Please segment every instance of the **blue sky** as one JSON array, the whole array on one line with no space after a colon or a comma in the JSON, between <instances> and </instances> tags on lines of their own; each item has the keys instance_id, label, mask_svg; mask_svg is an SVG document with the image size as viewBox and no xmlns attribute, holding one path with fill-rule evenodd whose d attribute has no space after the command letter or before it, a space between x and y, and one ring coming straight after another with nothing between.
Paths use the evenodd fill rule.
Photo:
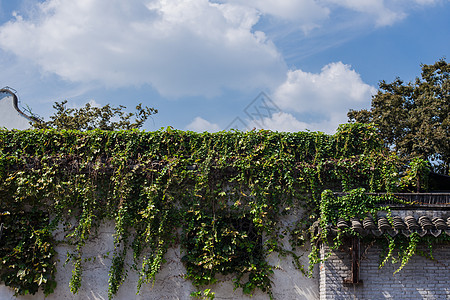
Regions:
<instances>
[{"instance_id":1,"label":"blue sky","mask_svg":"<svg viewBox=\"0 0 450 300\"><path fill-rule=\"evenodd\" d=\"M89 101L95 105L124 105L131 109L140 102L160 110L145 126L146 131L168 126L183 130L216 131L232 128L244 129L261 128L282 131L312 130L333 133L339 124L347 121L346 114L349 109L369 108L371 99L380 80L393 81L397 75L405 81L410 81L420 74L420 63L431 64L440 59L450 57L450 0L444 0L229 0L82 0L10 1L0 0L0 86L9 86L17 90L21 105L30 107L34 113L46 118L51 114L54 101L68 100L71 107L80 107Z\"/></svg>"}]
</instances>

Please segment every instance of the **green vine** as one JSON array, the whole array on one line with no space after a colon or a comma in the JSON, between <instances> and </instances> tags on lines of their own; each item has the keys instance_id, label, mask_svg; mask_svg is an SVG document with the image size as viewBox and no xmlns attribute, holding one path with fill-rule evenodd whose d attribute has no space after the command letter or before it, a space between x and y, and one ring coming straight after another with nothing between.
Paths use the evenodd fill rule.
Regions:
<instances>
[{"instance_id":1,"label":"green vine","mask_svg":"<svg viewBox=\"0 0 450 300\"><path fill-rule=\"evenodd\" d=\"M54 242L48 226L49 217L43 211L34 211L26 214L20 213L14 214L7 212L3 212L1 217L2 225L2 232L0 252L0 279L4 284L13 288L16 295L35 294L40 287L43 290L45 295L51 294L56 286L55 275L55 263L52 259L55 253L54 246Z\"/></svg>"},{"instance_id":2,"label":"green vine","mask_svg":"<svg viewBox=\"0 0 450 300\"><path fill-rule=\"evenodd\" d=\"M400 265L394 273L395 274L402 270L413 255L418 254L432 259L432 245L435 243L448 243L450 240L445 234L443 237L437 238L427 236L421 237L417 232L413 232L407 237L400 234L393 237L386 233L379 237L371 235L364 237L351 228L343 228L339 230L335 236L330 236L330 227L336 227L339 219L348 220L355 218L362 221L366 216L376 217L379 212L385 213L391 225L393 223L389 206L384 203L396 203L407 204L403 200L397 199L394 195L387 193L381 196L367 194L365 189L355 189L338 198L331 190L325 190L322 194L320 206L319 231L312 234L312 249L309 255L310 262L309 275L311 275L313 270L313 266L327 259L331 252L325 254L325 258L321 258L318 243L321 242L326 244L330 252L336 250L343 245L344 240L346 236L357 236L370 245L377 241L383 248L379 267L382 268L390 259L393 264L400 262ZM422 250L418 250L418 245L428 244L429 254L424 253Z\"/></svg>"},{"instance_id":3,"label":"green vine","mask_svg":"<svg viewBox=\"0 0 450 300\"><path fill-rule=\"evenodd\" d=\"M183 252L182 260L186 268L186 276L200 289L191 296L213 299L214 294L208 287L216 281L219 274L235 274L235 286L248 295L258 289L271 294L273 267L265 260L270 253L290 254L301 268L295 253L282 247L280 217L302 208L304 215L291 230L292 246L302 246L307 240L306 231L319 216L322 228L334 222L337 216L353 217L375 212L374 204L382 200L366 196L365 192L393 192L400 186L401 162L386 149L371 125L344 124L335 135L311 132L281 133L268 131L197 133L167 129L154 132L128 131L68 131L40 130L14 131L0 130L0 200L3 208L2 223L6 225L2 238L0 279L19 294L35 293L41 287L47 295L55 288L54 244L52 234L58 224L62 224L66 234L62 242L73 247L67 258L73 265L73 274L70 284L71 292L76 293L82 284L83 248L88 240L95 236L99 225L106 220L115 223L114 248L109 276L109 297L116 295L130 268L139 273L137 292L143 284L154 283L156 275L165 261L165 254L170 247L179 244ZM316 242L327 238L326 230L321 230L321 235L312 237L311 262L318 262ZM129 250L133 252L133 265L128 267L125 259ZM346 197L336 198L327 189L348 193ZM31 222L33 226L14 227L21 222ZM405 258L416 250L411 248L405 252Z\"/></svg>"}]
</instances>

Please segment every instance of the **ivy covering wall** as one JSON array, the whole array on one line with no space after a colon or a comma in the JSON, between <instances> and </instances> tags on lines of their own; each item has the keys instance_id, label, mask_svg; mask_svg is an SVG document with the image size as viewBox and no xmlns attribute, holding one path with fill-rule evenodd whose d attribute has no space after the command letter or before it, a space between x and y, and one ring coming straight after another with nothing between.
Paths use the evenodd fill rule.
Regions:
<instances>
[{"instance_id":1,"label":"ivy covering wall","mask_svg":"<svg viewBox=\"0 0 450 300\"><path fill-rule=\"evenodd\" d=\"M290 253L281 247L279 231L280 216L290 214L293 208L301 207L306 211L291 228L292 246L302 245L306 238L306 229L321 215L321 195L324 190L345 191L361 188L368 192L394 192L401 184L402 165L382 144L371 125L347 124L341 126L335 135L313 132L281 133L268 131L197 133L168 129L154 132L130 131L62 131L42 130L12 131L0 130L0 219L3 226L0 241L0 280L19 294L35 293L40 287L48 295L55 287L55 242L52 233L61 223L65 230L64 242L74 247L69 256L73 269L70 289L75 294L82 283L82 267L83 247L102 221L115 220L115 245L109 277L109 297L116 293L124 279L127 251L133 251L134 267L139 273L138 291L142 284L151 283L164 261L164 255L169 247L180 243L188 278L199 287L214 283L217 274L236 274L235 286L250 294L257 288L270 294L272 267L265 260L271 252ZM202 295L212 297L208 290Z\"/></svg>"}]
</instances>

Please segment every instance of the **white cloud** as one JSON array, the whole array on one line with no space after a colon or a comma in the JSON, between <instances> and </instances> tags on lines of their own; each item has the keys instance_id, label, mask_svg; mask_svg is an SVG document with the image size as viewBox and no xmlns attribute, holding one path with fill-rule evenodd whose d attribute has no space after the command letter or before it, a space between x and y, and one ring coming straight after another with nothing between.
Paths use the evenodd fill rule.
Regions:
<instances>
[{"instance_id":1,"label":"white cloud","mask_svg":"<svg viewBox=\"0 0 450 300\"><path fill-rule=\"evenodd\" d=\"M416 0L412 1L408 0L324 0L329 4L335 5L338 7L343 7L360 13L364 16L371 18L375 21L375 25L379 27L394 25L395 23L404 19L412 9L417 8L417 5L422 6L434 5L442 0Z\"/></svg>"},{"instance_id":2,"label":"white cloud","mask_svg":"<svg viewBox=\"0 0 450 300\"><path fill-rule=\"evenodd\" d=\"M281 111L254 121L246 119L247 129L260 128L281 131L302 131L307 130L334 133L339 124L346 123L347 119L346 115L349 109L361 109L370 105L371 96L376 92L376 88L364 83L359 74L348 65L338 62L325 65L319 73L311 73L300 70L294 70L288 71L286 81L276 88L272 94L271 99Z\"/></svg>"},{"instance_id":3,"label":"white cloud","mask_svg":"<svg viewBox=\"0 0 450 300\"><path fill-rule=\"evenodd\" d=\"M279 106L282 111L296 112L297 118L303 118L302 123L307 123L306 128L313 130L319 130L327 132L332 132L337 128L338 124L347 122L346 114L349 109L358 109L368 106L372 95L376 92L375 88L363 82L359 74L352 70L350 66L340 62L329 64L322 68L321 72L316 74L305 72L301 70L293 70L288 72L287 80L276 89L272 96L272 100Z\"/></svg>"},{"instance_id":4,"label":"white cloud","mask_svg":"<svg viewBox=\"0 0 450 300\"><path fill-rule=\"evenodd\" d=\"M356 28L365 31L374 24L381 26L391 25L405 17L411 10L438 3L443 0L341 0L281 0L277 2L270 0L100 0L30 0L26 3L42 3L33 5L24 5L28 10L17 13L14 19L0 26L0 60L3 70L0 78L23 91L29 90L33 97L44 98L40 83L45 82L49 88L45 92L50 93L55 100L83 94L90 90L114 86L123 87L151 85L164 97L204 96L211 97L231 91L271 90L273 99L284 112L272 116L264 122L273 130L311 130L334 131L338 123L346 122L346 113L349 108L358 109L369 105L370 95L376 90L362 81L359 75L348 66L341 63L329 64L318 74L295 70L288 71L281 53L268 37L278 41L286 57L301 57L336 44L335 40ZM194 130L216 130L219 126L197 117L189 126ZM298 38L298 29L309 30L317 27L323 27L303 37Z\"/></svg>"},{"instance_id":5,"label":"white cloud","mask_svg":"<svg viewBox=\"0 0 450 300\"><path fill-rule=\"evenodd\" d=\"M199 132L204 132L206 131L211 132L215 132L220 131L220 129L219 125L210 122L200 117L196 117L191 123L187 125L185 129L188 130Z\"/></svg>"},{"instance_id":6,"label":"white cloud","mask_svg":"<svg viewBox=\"0 0 450 300\"><path fill-rule=\"evenodd\" d=\"M319 131L331 134L335 132L339 124L347 122L347 112L351 109L367 108L370 104L371 96L377 92L376 88L363 82L359 74L348 65L338 62L325 65L319 73L311 73L300 70L294 70L288 71L286 81L276 88L271 95L270 99L264 98L265 102L251 103L260 110L249 109L246 117L241 118L242 122L246 130L257 129L267 129L277 131L302 131L306 130ZM207 125L200 128L208 128Z\"/></svg>"},{"instance_id":7,"label":"white cloud","mask_svg":"<svg viewBox=\"0 0 450 300\"><path fill-rule=\"evenodd\" d=\"M311 124L299 121L290 113L279 112L274 114L270 117L264 118L261 122L261 120L257 123L250 121L248 128L251 129L251 128L268 129L274 131L294 132L299 131L303 131L311 129Z\"/></svg>"},{"instance_id":8,"label":"white cloud","mask_svg":"<svg viewBox=\"0 0 450 300\"><path fill-rule=\"evenodd\" d=\"M341 62L336 63L331 63L323 67L320 73L316 74L302 71L303 70L293 70L288 72L287 79L283 84L278 87L273 96L273 100L283 109L291 109L297 112L320 112L327 109L331 109L336 110L344 104L353 103L357 104L366 101L377 89L363 82L359 74L352 70L350 66L346 65Z\"/></svg>"},{"instance_id":9,"label":"white cloud","mask_svg":"<svg viewBox=\"0 0 450 300\"><path fill-rule=\"evenodd\" d=\"M260 13L273 16L280 19L289 21L300 26L303 30L307 31L315 27L318 27L320 23L329 17L330 9L322 5L318 1L310 0L280 0L276 1L270 0L232 0L226 2L233 3L239 3L239 4L257 9Z\"/></svg>"},{"instance_id":10,"label":"white cloud","mask_svg":"<svg viewBox=\"0 0 450 300\"><path fill-rule=\"evenodd\" d=\"M389 25L405 17L410 5L407 0L325 0L321 1L307 0L219 0L215 1L199 0L47 0L37 4L28 6L28 11L16 14L15 18L0 27L0 48L19 57L20 65L38 66L45 76L55 74L69 83L96 86L116 87L149 85L155 88L161 95L169 97L198 96L214 97L225 90L273 89L284 81L287 67L281 54L265 33L254 29L262 14L272 16L287 28L301 28L305 31L324 25L322 32L333 32L339 22L355 22L350 18L336 18L337 14L353 11L358 17L373 20L380 26ZM440 0L415 0L415 5L432 5ZM298 56L304 55L301 50L294 54Z\"/></svg>"},{"instance_id":11,"label":"white cloud","mask_svg":"<svg viewBox=\"0 0 450 300\"><path fill-rule=\"evenodd\" d=\"M321 27L325 22L331 18L331 25L335 25L336 19L334 19L338 13L342 19L345 10L356 12L358 14L348 17L352 20L347 20L347 22L355 22L359 24L356 19L361 18L374 23L378 27L389 26L405 18L413 6L410 0L324 0L320 1L310 0L281 0L277 1L269 0L221 0L221 2L230 3L237 3L244 6L256 9L260 14L272 16L283 21L288 21L290 25L299 25L301 29L307 32L314 28ZM433 5L441 0L414 0L413 4L417 4L422 6Z\"/></svg>"},{"instance_id":12,"label":"white cloud","mask_svg":"<svg viewBox=\"0 0 450 300\"><path fill-rule=\"evenodd\" d=\"M108 86L151 85L163 95L175 97L190 95L200 95L213 96L219 94L223 88L240 90L273 86L281 82L286 71L285 63L276 48L266 37L264 33L251 30L258 20L258 12L254 9L227 3L221 4L211 3L206 0L160 0L156 1L132 0L127 1L117 0L48 0L40 4L27 16L19 16L0 27L0 47L39 66L45 72L54 73L69 81L84 83L96 82Z\"/></svg>"},{"instance_id":13,"label":"white cloud","mask_svg":"<svg viewBox=\"0 0 450 300\"><path fill-rule=\"evenodd\" d=\"M333 3L339 6L347 8L364 14L369 16L373 16L375 20L376 26L384 26L391 25L398 21L403 19L406 15L403 10L409 7L407 2L406 5L399 5L398 1L371 0L326 0L330 3ZM395 7L391 8L385 2L396 4Z\"/></svg>"}]
</instances>

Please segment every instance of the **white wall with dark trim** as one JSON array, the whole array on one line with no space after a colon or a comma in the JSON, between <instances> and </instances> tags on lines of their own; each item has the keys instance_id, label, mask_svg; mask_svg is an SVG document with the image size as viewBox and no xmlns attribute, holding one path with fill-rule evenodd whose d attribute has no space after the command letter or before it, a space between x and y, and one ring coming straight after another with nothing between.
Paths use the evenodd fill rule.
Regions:
<instances>
[{"instance_id":1,"label":"white wall with dark trim","mask_svg":"<svg viewBox=\"0 0 450 300\"><path fill-rule=\"evenodd\" d=\"M27 129L31 127L30 123L31 119L20 110L17 105L17 98L15 94L11 91L7 89L0 89L0 128L4 127L7 129L15 129L22 130Z\"/></svg>"}]
</instances>

